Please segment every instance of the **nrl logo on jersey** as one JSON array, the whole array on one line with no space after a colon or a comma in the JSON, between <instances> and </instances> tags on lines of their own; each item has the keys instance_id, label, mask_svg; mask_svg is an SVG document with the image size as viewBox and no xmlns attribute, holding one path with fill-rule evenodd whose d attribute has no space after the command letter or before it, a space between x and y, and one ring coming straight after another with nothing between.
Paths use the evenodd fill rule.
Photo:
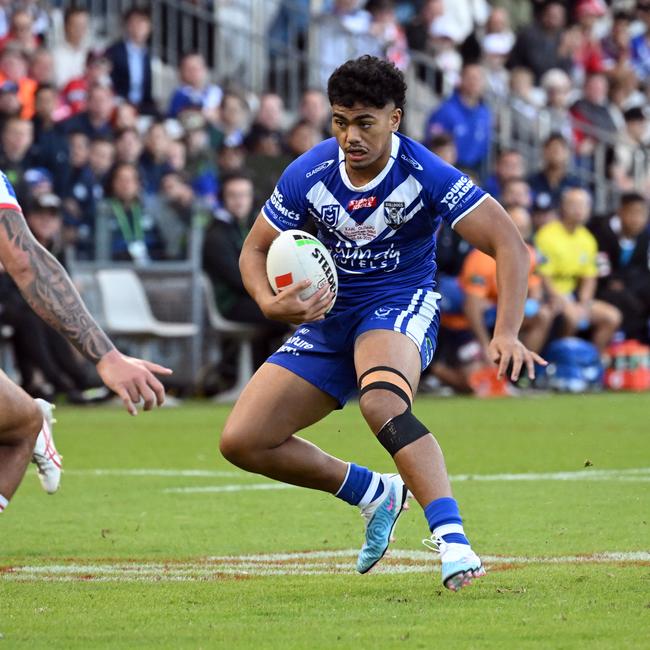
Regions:
<instances>
[{"instance_id":1,"label":"nrl logo on jersey","mask_svg":"<svg viewBox=\"0 0 650 650\"><path fill-rule=\"evenodd\" d=\"M385 201L384 204L384 216L386 223L391 229L396 230L403 225L405 217L404 212L405 202Z\"/></svg>"},{"instance_id":2,"label":"nrl logo on jersey","mask_svg":"<svg viewBox=\"0 0 650 650\"><path fill-rule=\"evenodd\" d=\"M340 206L336 204L324 205L321 211L321 219L324 224L329 227L334 227L338 220L339 210Z\"/></svg>"}]
</instances>

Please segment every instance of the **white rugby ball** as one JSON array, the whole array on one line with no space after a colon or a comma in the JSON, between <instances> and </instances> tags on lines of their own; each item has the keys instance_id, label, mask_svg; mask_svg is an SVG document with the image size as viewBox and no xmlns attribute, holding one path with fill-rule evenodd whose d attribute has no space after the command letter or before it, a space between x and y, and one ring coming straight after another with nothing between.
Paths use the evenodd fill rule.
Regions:
<instances>
[{"instance_id":1,"label":"white rugby ball","mask_svg":"<svg viewBox=\"0 0 650 650\"><path fill-rule=\"evenodd\" d=\"M300 293L300 298L306 300L324 286L329 286L336 299L338 289L338 279L335 265L329 252L320 240L306 232L294 229L284 231L272 242L267 255L266 269L269 282L275 293L295 283L309 279L313 283Z\"/></svg>"}]
</instances>

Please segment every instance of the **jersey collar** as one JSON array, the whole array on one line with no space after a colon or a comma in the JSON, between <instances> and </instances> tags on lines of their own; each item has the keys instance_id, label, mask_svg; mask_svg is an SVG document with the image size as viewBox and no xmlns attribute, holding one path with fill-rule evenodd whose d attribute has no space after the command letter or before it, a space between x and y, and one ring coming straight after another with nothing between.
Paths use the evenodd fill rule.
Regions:
<instances>
[{"instance_id":1,"label":"jersey collar","mask_svg":"<svg viewBox=\"0 0 650 650\"><path fill-rule=\"evenodd\" d=\"M371 190L378 186L384 179L390 171L395 162L401 141L397 135L393 132L391 140L391 155L386 165L379 174L365 185L359 187L354 185L349 178L345 166L343 150L339 147L339 171L344 184L350 190L356 192L363 192Z\"/></svg>"}]
</instances>

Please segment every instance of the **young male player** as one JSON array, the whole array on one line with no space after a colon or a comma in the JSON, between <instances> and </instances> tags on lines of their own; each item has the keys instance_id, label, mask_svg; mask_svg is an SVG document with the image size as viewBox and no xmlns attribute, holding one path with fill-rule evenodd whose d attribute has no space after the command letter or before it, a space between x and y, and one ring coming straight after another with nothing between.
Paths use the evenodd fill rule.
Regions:
<instances>
[{"instance_id":1,"label":"young male player","mask_svg":"<svg viewBox=\"0 0 650 650\"><path fill-rule=\"evenodd\" d=\"M519 234L504 210L465 176L433 155L423 146L398 133L407 89L401 73L391 64L367 55L340 66L330 77L328 88L334 138L324 141L289 165L246 239L240 261L244 284L267 317L300 325L294 336L259 369L237 402L222 432L220 447L224 456L239 467L292 484L328 492L351 504L358 505L367 522L366 539L358 557L357 570L364 574L383 557L409 489L424 509L434 545L441 553L443 584L455 591L485 572L466 538L456 502L452 495L442 453L430 430L413 415L411 407L422 369L431 362L435 348L439 316L435 283L435 234L442 218L475 246L497 258L500 303L495 333L488 349L502 376L512 363L511 376L516 379L524 365L532 377L536 356L517 340L526 295L529 254ZM324 317L333 297L324 288L307 300L298 297L309 282L297 284L274 296L264 271L267 252L278 231L302 227L310 216L316 222L319 237L333 255L339 274L339 296L331 312ZM359 387L361 411L368 425L393 458L400 476L382 475L331 456L295 434L343 405Z\"/></svg>"},{"instance_id":2,"label":"young male player","mask_svg":"<svg viewBox=\"0 0 650 650\"><path fill-rule=\"evenodd\" d=\"M38 243L31 233L24 219L12 186L4 174L0 171L0 263L13 279L26 300L38 315L58 330L88 359L95 363L102 382L121 397L129 413L136 415L136 404L143 398L145 410L151 410L155 404L161 405L164 400L164 388L153 373L170 374L170 370L150 362L125 356L120 353L90 315L68 276L57 260ZM36 465L43 488L48 492L55 492L59 486L61 471L61 458L55 448L51 433L51 405L42 400L33 400L0 370L0 513L5 509L23 477L31 459Z\"/></svg>"}]
</instances>

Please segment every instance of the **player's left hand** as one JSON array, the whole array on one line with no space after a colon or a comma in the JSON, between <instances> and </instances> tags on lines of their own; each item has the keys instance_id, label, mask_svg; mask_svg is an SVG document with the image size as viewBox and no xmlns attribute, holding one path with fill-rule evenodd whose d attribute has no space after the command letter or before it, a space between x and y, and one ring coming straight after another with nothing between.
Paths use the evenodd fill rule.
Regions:
<instances>
[{"instance_id":1,"label":"player's left hand","mask_svg":"<svg viewBox=\"0 0 650 650\"><path fill-rule=\"evenodd\" d=\"M161 406L165 399L165 391L164 387L154 374L165 375L171 375L173 370L148 361L127 356L115 349L103 356L97 365L97 370L104 384L121 398L128 412L132 415L137 415L137 409L135 405L142 399L144 403L144 410L149 411L156 405Z\"/></svg>"},{"instance_id":2,"label":"player's left hand","mask_svg":"<svg viewBox=\"0 0 650 650\"><path fill-rule=\"evenodd\" d=\"M522 367L526 366L528 376L531 381L535 378L535 362L545 367L547 363L541 356L525 347L516 337L506 336L494 336L488 347L488 357L493 363L498 364L498 377L501 378L507 374L508 367L512 362L512 368L510 376L512 381L518 381Z\"/></svg>"}]
</instances>

